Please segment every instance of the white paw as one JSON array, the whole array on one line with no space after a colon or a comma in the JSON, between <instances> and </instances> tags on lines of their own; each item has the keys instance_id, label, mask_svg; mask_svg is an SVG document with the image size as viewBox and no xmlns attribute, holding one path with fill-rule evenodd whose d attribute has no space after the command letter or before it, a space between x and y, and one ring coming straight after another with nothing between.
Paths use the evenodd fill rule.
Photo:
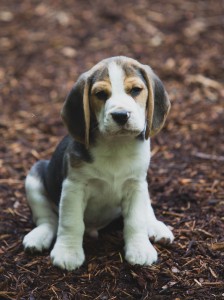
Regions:
<instances>
[{"instance_id":1,"label":"white paw","mask_svg":"<svg viewBox=\"0 0 224 300\"><path fill-rule=\"evenodd\" d=\"M53 265L58 267L62 269L67 269L65 270L71 271L76 269L80 267L83 263L85 259L84 251L83 250L81 246L77 248L56 243L50 255L52 260Z\"/></svg>"},{"instance_id":2,"label":"white paw","mask_svg":"<svg viewBox=\"0 0 224 300\"><path fill-rule=\"evenodd\" d=\"M140 265L146 265L148 266L157 261L158 255L157 257L157 252L150 242L149 241L145 242L137 241L139 242L133 242L128 244L125 248L125 257L128 262L133 265L137 264Z\"/></svg>"},{"instance_id":3,"label":"white paw","mask_svg":"<svg viewBox=\"0 0 224 300\"><path fill-rule=\"evenodd\" d=\"M54 234L54 230L51 225L47 224L42 224L40 225L32 230L32 231L25 236L23 240L23 245L25 249L26 250L30 252L41 252L46 249L49 249L54 238L55 232Z\"/></svg>"},{"instance_id":4,"label":"white paw","mask_svg":"<svg viewBox=\"0 0 224 300\"><path fill-rule=\"evenodd\" d=\"M155 242L159 242L163 244L168 244L173 242L174 238L174 236L172 232L163 222L159 221L156 221L150 224L149 233L149 237L155 241Z\"/></svg>"}]
</instances>

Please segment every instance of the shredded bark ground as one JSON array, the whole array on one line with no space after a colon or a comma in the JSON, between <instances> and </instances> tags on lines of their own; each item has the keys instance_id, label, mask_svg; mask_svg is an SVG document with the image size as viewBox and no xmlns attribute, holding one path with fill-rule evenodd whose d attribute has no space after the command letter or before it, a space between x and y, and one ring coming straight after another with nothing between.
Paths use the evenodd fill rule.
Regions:
<instances>
[{"instance_id":1,"label":"shredded bark ground","mask_svg":"<svg viewBox=\"0 0 224 300\"><path fill-rule=\"evenodd\" d=\"M181 1L177 0L139 1L130 0L84 1L79 0L13 1L2 0L0 12L0 51L1 55L0 74L0 103L1 107L0 130L1 134L0 155L0 299L102 299L224 299L224 118L223 85L224 63L223 57L224 15L223 1ZM24 193L24 179L31 165L37 160L49 158L65 131L59 115L65 97L79 75L100 60L113 55L126 55L151 65L163 81L172 100L172 109L164 129L152 141L152 161L148 176L151 196L157 216L172 227L175 237L174 243L167 247L154 244L159 253L159 262L149 267L131 266L124 259L122 229L115 225L101 232L98 241L85 236L84 243L86 262L81 268L73 272L62 271L51 265L48 251L40 255L30 255L23 252L22 239L34 226Z\"/></svg>"}]
</instances>

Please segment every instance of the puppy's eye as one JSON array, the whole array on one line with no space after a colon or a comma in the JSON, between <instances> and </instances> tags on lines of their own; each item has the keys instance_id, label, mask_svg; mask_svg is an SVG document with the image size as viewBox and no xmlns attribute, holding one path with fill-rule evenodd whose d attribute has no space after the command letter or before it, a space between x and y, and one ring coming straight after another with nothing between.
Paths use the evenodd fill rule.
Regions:
<instances>
[{"instance_id":1,"label":"puppy's eye","mask_svg":"<svg viewBox=\"0 0 224 300\"><path fill-rule=\"evenodd\" d=\"M105 91L98 91L100 92L96 92L96 94L95 94L98 99L104 101L106 101L108 98L108 93Z\"/></svg>"},{"instance_id":2,"label":"puppy's eye","mask_svg":"<svg viewBox=\"0 0 224 300\"><path fill-rule=\"evenodd\" d=\"M131 96L134 97L138 96L141 92L142 90L142 88L138 87L133 87L130 91Z\"/></svg>"}]
</instances>

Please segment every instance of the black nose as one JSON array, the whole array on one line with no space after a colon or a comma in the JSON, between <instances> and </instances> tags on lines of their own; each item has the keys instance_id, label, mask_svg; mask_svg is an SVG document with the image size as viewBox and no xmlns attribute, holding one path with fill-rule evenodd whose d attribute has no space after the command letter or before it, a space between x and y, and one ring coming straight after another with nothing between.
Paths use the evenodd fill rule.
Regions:
<instances>
[{"instance_id":1,"label":"black nose","mask_svg":"<svg viewBox=\"0 0 224 300\"><path fill-rule=\"evenodd\" d=\"M119 111L111 113L112 117L116 123L118 123L120 125L124 125L128 120L130 116L130 113L126 111Z\"/></svg>"}]
</instances>

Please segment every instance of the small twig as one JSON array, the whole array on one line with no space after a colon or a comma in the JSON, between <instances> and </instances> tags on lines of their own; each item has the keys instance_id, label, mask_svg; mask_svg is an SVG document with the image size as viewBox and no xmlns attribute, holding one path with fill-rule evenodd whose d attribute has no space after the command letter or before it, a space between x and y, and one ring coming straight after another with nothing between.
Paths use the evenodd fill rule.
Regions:
<instances>
[{"instance_id":1,"label":"small twig","mask_svg":"<svg viewBox=\"0 0 224 300\"><path fill-rule=\"evenodd\" d=\"M202 287L202 284L196 279L194 279L195 282L201 287Z\"/></svg>"},{"instance_id":2,"label":"small twig","mask_svg":"<svg viewBox=\"0 0 224 300\"><path fill-rule=\"evenodd\" d=\"M203 285L209 285L207 286L218 285L223 285L223 281L220 281L216 282L203 282Z\"/></svg>"},{"instance_id":3,"label":"small twig","mask_svg":"<svg viewBox=\"0 0 224 300\"><path fill-rule=\"evenodd\" d=\"M198 75L190 75L187 77L187 81L191 83L197 82L198 83L202 84L204 86L220 90L222 86L220 82L214 80L204 76L200 74L196 74Z\"/></svg>"},{"instance_id":4,"label":"small twig","mask_svg":"<svg viewBox=\"0 0 224 300\"><path fill-rule=\"evenodd\" d=\"M213 235L208 232L207 231L203 229L198 228L195 230L203 233L207 236L209 237L213 237Z\"/></svg>"},{"instance_id":5,"label":"small twig","mask_svg":"<svg viewBox=\"0 0 224 300\"><path fill-rule=\"evenodd\" d=\"M219 161L224 161L224 156L220 156L209 154L198 152L194 152L196 153L192 153L192 155L202 159L214 160Z\"/></svg>"},{"instance_id":6,"label":"small twig","mask_svg":"<svg viewBox=\"0 0 224 300\"><path fill-rule=\"evenodd\" d=\"M8 185L15 184L23 184L23 180L11 179L13 178L6 179L2 178L4 179L0 179L0 183L3 184L10 184Z\"/></svg>"},{"instance_id":7,"label":"small twig","mask_svg":"<svg viewBox=\"0 0 224 300\"><path fill-rule=\"evenodd\" d=\"M10 296L16 296L16 293L12 292L4 291L0 291L0 298L3 299L12 299L12 300L16 298L12 297Z\"/></svg>"},{"instance_id":8,"label":"small twig","mask_svg":"<svg viewBox=\"0 0 224 300\"><path fill-rule=\"evenodd\" d=\"M120 252L118 253L120 258L120 262L123 263L123 259L121 253Z\"/></svg>"},{"instance_id":9,"label":"small twig","mask_svg":"<svg viewBox=\"0 0 224 300\"><path fill-rule=\"evenodd\" d=\"M218 243L214 243L211 245L211 249L214 250L218 250L219 251L224 250L224 242L216 242Z\"/></svg>"},{"instance_id":10,"label":"small twig","mask_svg":"<svg viewBox=\"0 0 224 300\"><path fill-rule=\"evenodd\" d=\"M31 271L26 268L19 265L18 264L18 268L19 268L34 275L35 277L36 275L37 274Z\"/></svg>"},{"instance_id":11,"label":"small twig","mask_svg":"<svg viewBox=\"0 0 224 300\"><path fill-rule=\"evenodd\" d=\"M162 215L170 215L175 217L179 217L183 218L184 216L184 214L171 212L165 211L161 212L164 214Z\"/></svg>"},{"instance_id":12,"label":"small twig","mask_svg":"<svg viewBox=\"0 0 224 300\"><path fill-rule=\"evenodd\" d=\"M193 262L195 262L195 258L191 259L191 260L186 262L186 263L182 265L182 267L186 266Z\"/></svg>"}]
</instances>

